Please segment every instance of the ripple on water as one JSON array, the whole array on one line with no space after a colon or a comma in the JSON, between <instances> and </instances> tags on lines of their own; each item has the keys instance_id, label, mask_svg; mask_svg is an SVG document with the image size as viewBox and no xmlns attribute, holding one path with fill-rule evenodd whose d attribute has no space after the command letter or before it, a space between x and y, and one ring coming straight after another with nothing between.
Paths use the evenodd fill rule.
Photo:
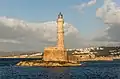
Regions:
<instances>
[{"instance_id":1,"label":"ripple on water","mask_svg":"<svg viewBox=\"0 0 120 79\"><path fill-rule=\"evenodd\" d=\"M13 65L7 66L0 66L0 79L120 79L120 62L110 62L106 63L100 62L91 62L87 63L87 62L83 64L87 64L80 67L52 67L48 68L42 67L25 67L11 66Z\"/></svg>"}]
</instances>

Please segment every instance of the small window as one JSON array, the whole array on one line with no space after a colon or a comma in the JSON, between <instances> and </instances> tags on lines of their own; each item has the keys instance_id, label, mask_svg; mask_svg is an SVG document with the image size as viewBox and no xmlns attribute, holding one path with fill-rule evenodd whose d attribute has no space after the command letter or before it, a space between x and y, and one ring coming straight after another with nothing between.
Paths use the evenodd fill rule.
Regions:
<instances>
[{"instance_id":1,"label":"small window","mask_svg":"<svg viewBox=\"0 0 120 79\"><path fill-rule=\"evenodd\" d=\"M82 57L81 55L80 57Z\"/></svg>"}]
</instances>

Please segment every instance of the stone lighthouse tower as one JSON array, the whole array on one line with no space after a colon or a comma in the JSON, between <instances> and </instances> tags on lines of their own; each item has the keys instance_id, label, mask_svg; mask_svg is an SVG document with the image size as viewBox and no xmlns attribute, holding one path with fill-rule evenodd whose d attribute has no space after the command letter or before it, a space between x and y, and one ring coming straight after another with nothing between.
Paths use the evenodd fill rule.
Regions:
<instances>
[{"instance_id":1,"label":"stone lighthouse tower","mask_svg":"<svg viewBox=\"0 0 120 79\"><path fill-rule=\"evenodd\" d=\"M64 22L63 15L62 16L61 11L58 16L57 23L57 47L61 49L64 49L64 27L63 26Z\"/></svg>"},{"instance_id":2,"label":"stone lighthouse tower","mask_svg":"<svg viewBox=\"0 0 120 79\"><path fill-rule=\"evenodd\" d=\"M44 61L67 61L67 52L65 51L64 44L64 27L63 26L64 22L63 15L62 16L61 11L58 15L57 20L57 43L56 47L48 47L44 49L44 53L43 58Z\"/></svg>"}]
</instances>

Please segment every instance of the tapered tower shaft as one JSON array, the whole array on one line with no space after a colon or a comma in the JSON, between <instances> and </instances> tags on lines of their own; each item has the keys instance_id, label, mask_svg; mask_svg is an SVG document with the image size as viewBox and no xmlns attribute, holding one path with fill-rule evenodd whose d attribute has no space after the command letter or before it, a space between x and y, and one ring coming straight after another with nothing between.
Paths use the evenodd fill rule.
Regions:
<instances>
[{"instance_id":1,"label":"tapered tower shaft","mask_svg":"<svg viewBox=\"0 0 120 79\"><path fill-rule=\"evenodd\" d=\"M62 12L60 12L57 19L57 47L59 48L63 48L64 50L64 25L63 27L64 22L63 15L60 13Z\"/></svg>"}]
</instances>

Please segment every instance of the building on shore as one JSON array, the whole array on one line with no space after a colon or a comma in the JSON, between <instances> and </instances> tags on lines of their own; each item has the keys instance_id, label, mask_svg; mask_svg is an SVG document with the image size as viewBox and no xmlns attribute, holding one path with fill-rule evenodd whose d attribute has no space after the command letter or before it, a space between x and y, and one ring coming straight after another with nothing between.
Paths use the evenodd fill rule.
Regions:
<instances>
[{"instance_id":1,"label":"building on shore","mask_svg":"<svg viewBox=\"0 0 120 79\"><path fill-rule=\"evenodd\" d=\"M72 53L74 55L89 54L93 54L98 57L101 56L120 56L120 46L110 47L105 46L101 46L99 47L91 47L87 48L73 49L67 49L68 54L69 53Z\"/></svg>"}]
</instances>

